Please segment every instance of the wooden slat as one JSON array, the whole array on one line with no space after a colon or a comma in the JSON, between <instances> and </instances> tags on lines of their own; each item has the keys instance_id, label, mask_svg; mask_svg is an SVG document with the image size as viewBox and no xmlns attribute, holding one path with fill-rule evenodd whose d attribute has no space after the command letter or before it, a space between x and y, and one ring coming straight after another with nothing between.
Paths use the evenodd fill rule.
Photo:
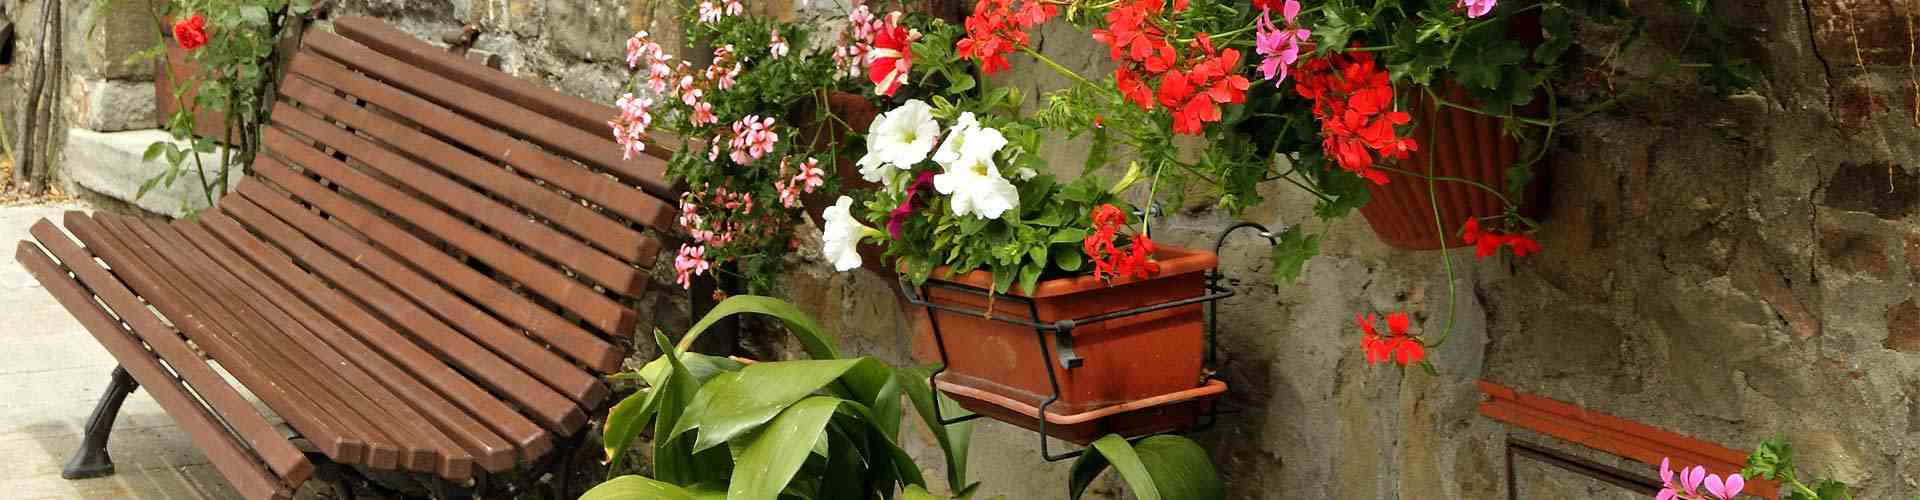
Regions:
<instances>
[{"instance_id":1,"label":"wooden slat","mask_svg":"<svg viewBox=\"0 0 1920 500\"><path fill-rule=\"evenodd\" d=\"M396 400L412 408L395 412L407 416L402 426L409 427L429 441L438 450L441 458L435 472L450 479L469 478L476 459L467 440L460 439L460 429L492 436L483 426L469 417L450 424L447 417L452 414L465 418L466 414L349 333L346 327L333 322L254 266L222 244L196 222L176 221L172 228L183 243L191 245L261 295L265 302L279 308L318 335L332 348L377 381ZM502 455L511 447L500 441Z\"/></svg>"},{"instance_id":2,"label":"wooden slat","mask_svg":"<svg viewBox=\"0 0 1920 500\"><path fill-rule=\"evenodd\" d=\"M495 128L522 134L535 143L634 182L656 197L671 200L675 195L672 186L665 182L666 162L659 158L643 154L624 161L603 122L618 115L610 108L597 117L599 133L593 133L553 118L554 113L529 110L519 103L540 103L545 95L558 95L550 91L522 92L508 89L504 92L480 90L462 83L468 81L482 82L505 75L476 71L474 75L460 74L457 65L423 67L382 54L352 41L324 31L310 30L303 41L308 49L400 88L471 116ZM441 75L438 71L452 71L457 81ZM419 42L394 42L397 48L403 43Z\"/></svg>"},{"instance_id":3,"label":"wooden slat","mask_svg":"<svg viewBox=\"0 0 1920 500\"><path fill-rule=\"evenodd\" d=\"M339 429L327 413L305 396L283 383L277 373L258 363L232 342L220 327L207 321L199 312L201 306L176 291L163 274L136 257L141 253L112 236L88 214L72 210L64 215L63 225L110 265L116 274L136 293L152 304L200 347L221 363L222 367L335 461L346 463L365 463L368 445Z\"/></svg>"},{"instance_id":4,"label":"wooden slat","mask_svg":"<svg viewBox=\"0 0 1920 500\"><path fill-rule=\"evenodd\" d=\"M638 188L622 183L543 150L534 145L482 124L424 99L386 85L318 56L303 53L296 56L289 68L290 73L320 81L419 123L433 123L430 132L457 141L497 162L513 165L517 170L559 187L575 195L589 200L623 217L656 229L670 229L677 199L658 198Z\"/></svg>"},{"instance_id":5,"label":"wooden slat","mask_svg":"<svg viewBox=\"0 0 1920 500\"><path fill-rule=\"evenodd\" d=\"M638 294L647 288L647 273L581 242L489 198L393 152L359 135L354 135L307 113L301 113L283 104L276 107L273 119L277 126L310 138L368 167L438 204L516 240L525 247L521 254L539 254L621 294ZM406 194L392 200L371 192L359 192L383 208L399 200L418 202ZM308 105L333 112L345 113L349 105L337 99ZM452 160L442 160L443 164L474 169L471 165L460 165ZM373 135L396 132L391 126ZM408 148L418 148L423 144L402 144Z\"/></svg>"},{"instance_id":6,"label":"wooden slat","mask_svg":"<svg viewBox=\"0 0 1920 500\"><path fill-rule=\"evenodd\" d=\"M323 338L341 336L339 328L318 320L317 315L302 321L257 289L247 284L234 272L224 267L204 251L190 243L171 225L152 221L130 220L127 224L150 244L170 255L184 256L179 265L206 278L206 286L225 296L232 296L242 301L233 309L244 313L242 321L263 320L266 328L255 328L260 332L275 330L285 335L281 338L265 337L271 342L290 342L289 354L295 356L303 354L313 361L310 366L328 371L345 384L329 388L345 397L355 410L403 447L400 466L415 472L445 472L449 479L463 480L470 477L472 460L407 403ZM448 463L457 461L465 465L456 468L447 467ZM458 456L442 456L448 450Z\"/></svg>"},{"instance_id":7,"label":"wooden slat","mask_svg":"<svg viewBox=\"0 0 1920 500\"><path fill-rule=\"evenodd\" d=\"M231 291L209 286L205 270L196 265L183 265L189 258L159 247L137 234L127 225L125 216L100 213L94 215L94 220L145 260L145 264L172 282L172 292L197 305L197 309L185 314L194 314L225 332L232 351L229 358L240 357L261 367L289 392L302 394L314 404L318 419L330 422L342 436L357 439L365 444L367 451L363 461L353 462L383 469L398 468L402 447L382 428L361 414L358 410L372 405L356 392L337 390L348 386L345 381L314 363L268 324L243 305L246 300ZM224 365L233 362L217 353L213 356ZM110 266L120 262L109 259Z\"/></svg>"},{"instance_id":8,"label":"wooden slat","mask_svg":"<svg viewBox=\"0 0 1920 500\"><path fill-rule=\"evenodd\" d=\"M21 241L15 256L43 285L121 364L194 441L217 471L230 482L238 493L249 499L291 499L291 489L255 460L253 455L221 427L217 420L182 388L149 352L140 345L55 263L30 242Z\"/></svg>"},{"instance_id":9,"label":"wooden slat","mask_svg":"<svg viewBox=\"0 0 1920 500\"><path fill-rule=\"evenodd\" d=\"M263 130L263 143L266 150L288 165L300 167L323 177L360 197L376 200L375 204L478 259L518 281L530 290L579 315L589 323L607 333L630 331L637 314L584 283L570 278L558 270L436 208L343 163L301 142L276 124ZM306 114L281 105L274 113L276 123L283 123L283 117L297 121Z\"/></svg>"},{"instance_id":10,"label":"wooden slat","mask_svg":"<svg viewBox=\"0 0 1920 500\"><path fill-rule=\"evenodd\" d=\"M413 299L425 309L442 318L446 324L459 329L569 397L589 407L597 405L608 392L604 384L595 377L444 289L438 284L344 230L308 211L289 198L276 195L257 183L246 187L250 199L304 233L309 238L334 251ZM310 200L327 200L330 207L350 203L268 158L255 161L255 173L263 177L270 176L291 192Z\"/></svg>"},{"instance_id":11,"label":"wooden slat","mask_svg":"<svg viewBox=\"0 0 1920 500\"><path fill-rule=\"evenodd\" d=\"M486 424L492 430L513 444L505 443L484 434L461 434L478 443L475 453L487 471L498 472L512 466L515 458L509 453L517 444L524 459L533 460L552 447L546 432L518 412L382 321L375 314L295 265L293 261L250 233L221 208L202 213L206 229L256 266L265 270L279 283L299 294L333 320L348 327L353 333L405 368L413 375Z\"/></svg>"},{"instance_id":12,"label":"wooden slat","mask_svg":"<svg viewBox=\"0 0 1920 500\"><path fill-rule=\"evenodd\" d=\"M238 191L243 197L228 197L220 203L225 212L278 246L287 254L332 282L336 287L353 296L436 351L472 377L511 397L548 428L565 432L576 428L585 421L584 413L577 405L510 363L459 333L382 283L379 279L360 270L329 252L255 203L272 200L255 189Z\"/></svg>"},{"instance_id":13,"label":"wooden slat","mask_svg":"<svg viewBox=\"0 0 1920 500\"><path fill-rule=\"evenodd\" d=\"M412 234L340 195L300 175L294 174L279 160L264 156L256 160L256 178L274 179L281 188L357 231L371 243L378 243L394 255L406 256L407 261L501 317L513 322L577 360L602 373L617 371L625 355L623 350L483 275ZM400 271L408 269L396 259L349 238L334 249L356 255L355 261L377 275L411 279ZM438 306L428 305L449 322L465 322L469 316L483 323L493 322L492 317L474 311L455 315L453 311L471 311L472 307Z\"/></svg>"},{"instance_id":14,"label":"wooden slat","mask_svg":"<svg viewBox=\"0 0 1920 500\"><path fill-rule=\"evenodd\" d=\"M280 94L304 103L338 103L353 107L352 113L328 114L392 145L401 143L394 137L410 137L422 143L420 148L400 147L401 152L423 158L449 172L479 184L552 221L617 256L644 267L650 267L661 243L589 208L503 169L466 168L484 162L449 144L438 141L427 143L418 139L429 133L483 154L495 162L512 165L515 170L602 206L611 212L656 229L669 228L675 214L669 202L589 170L425 100L396 89L314 55L305 53L295 56L288 72L306 78L287 78L280 86ZM419 129L403 127L336 97L334 88L419 125Z\"/></svg>"},{"instance_id":15,"label":"wooden slat","mask_svg":"<svg viewBox=\"0 0 1920 500\"><path fill-rule=\"evenodd\" d=\"M313 465L306 455L281 436L278 430L250 403L181 339L175 330L164 323L123 284L95 262L92 255L72 241L49 221L43 219L32 226L30 232L51 253L68 267L77 280L96 295L156 354L167 362L193 389L275 473L289 484L298 486L311 477ZM74 314L78 316L87 311L82 308ZM32 246L23 243L23 252Z\"/></svg>"}]
</instances>

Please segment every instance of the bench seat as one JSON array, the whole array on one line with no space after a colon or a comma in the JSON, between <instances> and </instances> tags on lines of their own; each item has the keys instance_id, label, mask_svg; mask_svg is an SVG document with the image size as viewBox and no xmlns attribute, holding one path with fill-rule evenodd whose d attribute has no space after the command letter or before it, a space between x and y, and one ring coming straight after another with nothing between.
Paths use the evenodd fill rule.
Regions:
<instances>
[{"instance_id":1,"label":"bench seat","mask_svg":"<svg viewBox=\"0 0 1920 500\"><path fill-rule=\"evenodd\" d=\"M60 226L40 220L15 256L116 357L130 382L147 388L245 498L286 498L314 475L316 460L371 469L423 474L456 484L538 463L581 436L590 416L609 403L604 375L620 370L640 315L630 304L644 296L662 242L651 228L669 227L672 206L660 155L624 160L607 134L582 118L615 116L614 109L541 89L435 48L371 19L342 19L333 33L310 29L279 88L280 99L260 137L263 149L236 190L191 220L164 221L112 214L69 212ZM278 419L315 449L305 451L272 423ZM109 428L117 403L112 389L101 405ZM263 415L247 399L250 394L272 411Z\"/></svg>"}]
</instances>

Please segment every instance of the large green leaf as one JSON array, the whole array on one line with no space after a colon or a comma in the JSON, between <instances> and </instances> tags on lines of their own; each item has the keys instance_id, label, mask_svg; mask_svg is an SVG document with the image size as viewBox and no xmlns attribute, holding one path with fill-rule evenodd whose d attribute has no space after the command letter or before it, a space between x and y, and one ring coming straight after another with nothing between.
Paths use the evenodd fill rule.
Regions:
<instances>
[{"instance_id":1,"label":"large green leaf","mask_svg":"<svg viewBox=\"0 0 1920 500\"><path fill-rule=\"evenodd\" d=\"M670 432L678 424L700 387L664 336L656 331L655 336L663 351L671 369L660 387L655 390L659 392L655 417L653 466L656 478L670 483L685 485L697 483L716 474L715 468L725 469L724 454L719 457L720 462L716 464L713 457L697 457L690 441L672 438ZM670 436L664 440L658 436Z\"/></svg>"},{"instance_id":2,"label":"large green leaf","mask_svg":"<svg viewBox=\"0 0 1920 500\"><path fill-rule=\"evenodd\" d=\"M629 475L616 478L600 484L591 489L581 496L579 500L718 500L726 498L724 492L707 485L703 485L687 488L636 475Z\"/></svg>"},{"instance_id":3,"label":"large green leaf","mask_svg":"<svg viewBox=\"0 0 1920 500\"><path fill-rule=\"evenodd\" d=\"M685 420L675 426L669 436L677 438L688 430L699 430L694 447L696 451L708 449L765 424L792 404L820 390L860 364L876 364L872 359L862 358L850 360L807 360L758 363L733 373L718 376L700 389L696 400L699 404Z\"/></svg>"},{"instance_id":4,"label":"large green leaf","mask_svg":"<svg viewBox=\"0 0 1920 500\"><path fill-rule=\"evenodd\" d=\"M884 430L878 422L872 410L857 402L848 401L842 404L842 410L851 410L861 422L865 422L873 432L873 441L883 446L885 451L893 469L893 474L901 483L909 485L925 485L925 480L918 466L910 455L892 438L883 434ZM871 457L870 463L878 464L882 463L882 457ZM882 465L869 466L876 470L882 469Z\"/></svg>"},{"instance_id":5,"label":"large green leaf","mask_svg":"<svg viewBox=\"0 0 1920 500\"><path fill-rule=\"evenodd\" d=\"M817 396L807 398L784 408L772 422L756 436L736 461L727 496L727 500L776 500L812 453L814 443L820 440L829 422L843 400L830 397Z\"/></svg>"},{"instance_id":6,"label":"large green leaf","mask_svg":"<svg viewBox=\"0 0 1920 500\"><path fill-rule=\"evenodd\" d=\"M610 410L603 436L603 446L610 461L609 472L621 470L627 449L642 430L649 423L657 408L657 395L661 392L650 387L642 389L619 402Z\"/></svg>"},{"instance_id":7,"label":"large green leaf","mask_svg":"<svg viewBox=\"0 0 1920 500\"><path fill-rule=\"evenodd\" d=\"M933 411L933 404L940 404L941 414L956 417L965 413L954 401L933 391L928 381L931 375L931 368L903 368L896 371L899 386L904 389L922 421L935 437L942 450L947 467L948 484L953 491L967 490L966 475L970 439L973 428L971 421L944 426L939 423Z\"/></svg>"},{"instance_id":8,"label":"large green leaf","mask_svg":"<svg viewBox=\"0 0 1920 500\"><path fill-rule=\"evenodd\" d=\"M1072 467L1069 486L1072 499L1079 499L1090 484L1110 465L1114 467L1136 496L1142 500L1157 500L1163 498L1183 500L1214 500L1224 498L1224 486L1204 449L1189 439L1177 436L1165 435L1146 438L1136 445L1117 435L1108 435L1094 442Z\"/></svg>"},{"instance_id":9,"label":"large green leaf","mask_svg":"<svg viewBox=\"0 0 1920 500\"><path fill-rule=\"evenodd\" d=\"M680 345L682 350L688 349L703 332L724 318L745 313L752 313L770 316L781 320L801 343L810 356L815 359L836 359L840 357L833 339L816 321L793 305L781 300L763 296L741 295L727 298L718 304L683 336Z\"/></svg>"}]
</instances>

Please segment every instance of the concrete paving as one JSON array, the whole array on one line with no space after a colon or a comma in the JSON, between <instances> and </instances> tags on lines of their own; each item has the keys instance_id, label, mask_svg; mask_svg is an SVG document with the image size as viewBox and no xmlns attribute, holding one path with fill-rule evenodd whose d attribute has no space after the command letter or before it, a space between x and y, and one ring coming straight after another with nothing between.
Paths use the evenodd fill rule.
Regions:
<instances>
[{"instance_id":1,"label":"concrete paving","mask_svg":"<svg viewBox=\"0 0 1920 500\"><path fill-rule=\"evenodd\" d=\"M44 217L58 222L63 211L88 209L80 205L0 206L0 243L5 245L7 259L0 263L0 337L0 497L15 499L90 499L113 498L152 499L222 499L238 497L184 433L144 391L137 391L126 401L108 446L117 467L117 475L73 482L60 478L60 468L79 445L86 418L106 385L116 361L11 257L15 242L28 237L28 226Z\"/></svg>"}]
</instances>

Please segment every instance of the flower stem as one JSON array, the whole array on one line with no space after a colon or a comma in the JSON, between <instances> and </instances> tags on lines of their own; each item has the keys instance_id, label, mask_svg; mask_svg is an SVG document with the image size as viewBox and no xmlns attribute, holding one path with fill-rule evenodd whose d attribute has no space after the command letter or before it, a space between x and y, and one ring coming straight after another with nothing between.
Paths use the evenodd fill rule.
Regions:
<instances>
[{"instance_id":1,"label":"flower stem","mask_svg":"<svg viewBox=\"0 0 1920 500\"><path fill-rule=\"evenodd\" d=\"M1057 73L1074 80L1082 84L1093 84L1088 79L1069 69L1027 46L1022 46L1021 50L1048 67Z\"/></svg>"},{"instance_id":2,"label":"flower stem","mask_svg":"<svg viewBox=\"0 0 1920 500\"><path fill-rule=\"evenodd\" d=\"M1512 205L1511 200L1501 191L1474 180L1450 176L1436 176L1423 174L1398 168L1379 165L1375 165L1374 168L1405 175L1429 181L1454 182L1468 184L1491 193L1502 201L1503 205Z\"/></svg>"},{"instance_id":3,"label":"flower stem","mask_svg":"<svg viewBox=\"0 0 1920 500\"><path fill-rule=\"evenodd\" d=\"M1441 247L1440 255L1447 276L1448 294L1447 319L1439 337L1431 342L1423 342L1426 348L1432 349L1440 347L1450 338L1457 314L1457 281L1451 258L1451 251L1448 247L1448 235L1440 213L1437 196L1436 181L1441 180L1432 174L1433 166L1433 155L1427 155L1426 159L1428 195L1436 230L1436 235ZM1437 128L1429 127L1429 145L1437 138Z\"/></svg>"}]
</instances>

